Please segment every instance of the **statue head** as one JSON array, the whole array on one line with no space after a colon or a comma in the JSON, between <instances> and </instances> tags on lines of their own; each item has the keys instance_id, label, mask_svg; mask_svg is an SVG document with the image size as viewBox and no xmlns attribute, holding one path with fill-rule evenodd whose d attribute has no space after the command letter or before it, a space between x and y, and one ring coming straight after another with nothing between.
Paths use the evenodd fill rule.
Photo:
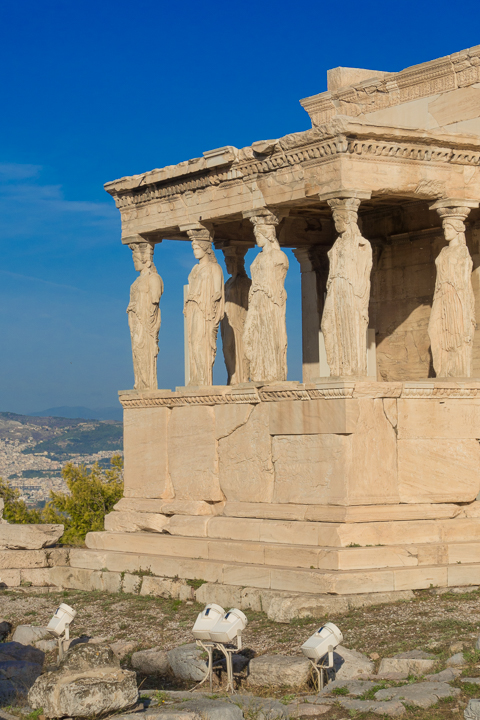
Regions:
<instances>
[{"instance_id":1,"label":"statue head","mask_svg":"<svg viewBox=\"0 0 480 720\"><path fill-rule=\"evenodd\" d=\"M140 243L135 243L129 246L132 251L134 265L135 269L139 272L146 269L154 268L153 262L154 246L151 242L138 242Z\"/></svg>"},{"instance_id":2,"label":"statue head","mask_svg":"<svg viewBox=\"0 0 480 720\"><path fill-rule=\"evenodd\" d=\"M192 247L194 255L197 260L201 260L203 257L207 256L208 260L215 263L216 260L211 241L197 240L192 240Z\"/></svg>"},{"instance_id":3,"label":"statue head","mask_svg":"<svg viewBox=\"0 0 480 720\"><path fill-rule=\"evenodd\" d=\"M444 235L447 242L457 244L466 244L465 233L465 220L470 212L470 208L458 206L460 207L452 207L438 208L437 212L442 219L442 223L444 231Z\"/></svg>"},{"instance_id":4,"label":"statue head","mask_svg":"<svg viewBox=\"0 0 480 720\"><path fill-rule=\"evenodd\" d=\"M269 212L264 215L254 216L250 218L253 225L256 242L259 247L267 250L275 248L276 249L280 249L279 243L277 237L275 228L279 221L279 220L276 216Z\"/></svg>"},{"instance_id":5,"label":"statue head","mask_svg":"<svg viewBox=\"0 0 480 720\"><path fill-rule=\"evenodd\" d=\"M354 234L359 234L358 223L358 210L361 201L356 198L334 198L327 201L332 210L332 213L336 231L341 235L347 232Z\"/></svg>"}]
</instances>

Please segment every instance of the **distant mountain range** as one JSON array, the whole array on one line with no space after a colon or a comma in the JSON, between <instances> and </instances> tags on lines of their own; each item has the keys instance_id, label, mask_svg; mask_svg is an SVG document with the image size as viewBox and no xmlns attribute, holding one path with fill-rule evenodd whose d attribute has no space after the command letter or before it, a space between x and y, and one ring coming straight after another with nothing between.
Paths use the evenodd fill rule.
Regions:
<instances>
[{"instance_id":1,"label":"distant mountain range","mask_svg":"<svg viewBox=\"0 0 480 720\"><path fill-rule=\"evenodd\" d=\"M29 416L36 417L57 417L73 419L106 420L123 421L123 412L121 407L108 407L93 409L81 406L60 406L40 411L28 413Z\"/></svg>"}]
</instances>

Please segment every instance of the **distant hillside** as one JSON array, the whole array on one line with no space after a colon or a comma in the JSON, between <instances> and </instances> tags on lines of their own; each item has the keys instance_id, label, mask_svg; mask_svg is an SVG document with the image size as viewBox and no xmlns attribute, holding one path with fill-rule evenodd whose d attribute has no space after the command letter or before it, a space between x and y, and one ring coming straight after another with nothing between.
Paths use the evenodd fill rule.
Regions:
<instances>
[{"instance_id":1,"label":"distant hillside","mask_svg":"<svg viewBox=\"0 0 480 720\"><path fill-rule=\"evenodd\" d=\"M70 419L58 417L40 417L20 415L14 413L2 412L0 416L0 440L11 442L29 443L28 447L23 449L22 453L27 454L46 453L51 459L66 462L71 455L89 455L102 451L123 450L123 423L110 420L105 421L77 419Z\"/></svg>"},{"instance_id":2,"label":"distant hillside","mask_svg":"<svg viewBox=\"0 0 480 720\"><path fill-rule=\"evenodd\" d=\"M41 411L29 413L29 417L57 417L73 419L116 420L121 422L123 419L123 412L121 407L109 407L93 409L82 406L60 406Z\"/></svg>"}]
</instances>

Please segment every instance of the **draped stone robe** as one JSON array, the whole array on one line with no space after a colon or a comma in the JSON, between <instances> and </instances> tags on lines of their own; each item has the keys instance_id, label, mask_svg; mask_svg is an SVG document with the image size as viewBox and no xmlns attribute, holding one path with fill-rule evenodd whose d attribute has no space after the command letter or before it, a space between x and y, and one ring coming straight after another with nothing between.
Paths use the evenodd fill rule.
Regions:
<instances>
[{"instance_id":1,"label":"draped stone robe","mask_svg":"<svg viewBox=\"0 0 480 720\"><path fill-rule=\"evenodd\" d=\"M470 377L471 373L473 342L475 327L475 300L471 279L473 263L468 249L465 244L448 245L442 249L435 261L437 272L434 296L428 331L430 337L434 367L437 377Z\"/></svg>"},{"instance_id":2,"label":"draped stone robe","mask_svg":"<svg viewBox=\"0 0 480 720\"><path fill-rule=\"evenodd\" d=\"M205 264L195 264L188 278L188 292L184 308L184 312L187 323L187 334L189 346L190 376L189 385L213 385L213 366L216 354L216 342L219 323L224 314L224 286L222 269L217 262L209 262Z\"/></svg>"},{"instance_id":3,"label":"draped stone robe","mask_svg":"<svg viewBox=\"0 0 480 720\"><path fill-rule=\"evenodd\" d=\"M252 283L249 295L249 305L244 334L245 353L250 363L250 380L255 381L287 380L287 350L286 305L287 294L284 288L284 284L289 265L287 256L278 248L266 252L262 250L257 256L251 266Z\"/></svg>"},{"instance_id":4,"label":"draped stone robe","mask_svg":"<svg viewBox=\"0 0 480 720\"><path fill-rule=\"evenodd\" d=\"M225 284L225 314L221 324L221 330L223 349L229 385L249 381L249 362L245 354L243 337L246 318L247 314L249 293L252 282L248 276L243 274L238 274L234 277L230 277Z\"/></svg>"},{"instance_id":5,"label":"draped stone robe","mask_svg":"<svg viewBox=\"0 0 480 720\"><path fill-rule=\"evenodd\" d=\"M127 309L128 319L131 336L133 361L135 382L134 386L135 390L148 389L157 389L157 369L158 339L161 320L159 301L164 288L162 279L155 270L151 270L142 274L133 282L130 292L130 301Z\"/></svg>"}]
</instances>

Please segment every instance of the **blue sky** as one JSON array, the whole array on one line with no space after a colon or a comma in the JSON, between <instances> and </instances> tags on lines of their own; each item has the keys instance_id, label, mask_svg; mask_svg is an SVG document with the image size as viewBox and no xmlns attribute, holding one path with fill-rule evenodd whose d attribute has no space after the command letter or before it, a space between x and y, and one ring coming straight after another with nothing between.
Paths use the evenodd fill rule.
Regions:
<instances>
[{"instance_id":1,"label":"blue sky","mask_svg":"<svg viewBox=\"0 0 480 720\"><path fill-rule=\"evenodd\" d=\"M0 59L2 110L0 117L0 411L29 412L60 405L107 406L117 403L117 390L133 387L129 332L125 313L130 285L135 277L129 249L121 247L119 214L102 185L107 181L199 156L203 151L229 144L241 147L259 140L309 128L309 120L298 99L326 90L326 70L340 65L393 71L480 44L478 2L396 3L256 2L167 2L111 0L26 0L0 3ZM183 341L182 288L194 261L188 244L164 242L156 251L156 265L165 282L160 339L159 387L183 385ZM290 256L291 269L287 281L290 380L301 378L300 291L298 263ZM220 351L215 373L217 383L225 378Z\"/></svg>"}]
</instances>

